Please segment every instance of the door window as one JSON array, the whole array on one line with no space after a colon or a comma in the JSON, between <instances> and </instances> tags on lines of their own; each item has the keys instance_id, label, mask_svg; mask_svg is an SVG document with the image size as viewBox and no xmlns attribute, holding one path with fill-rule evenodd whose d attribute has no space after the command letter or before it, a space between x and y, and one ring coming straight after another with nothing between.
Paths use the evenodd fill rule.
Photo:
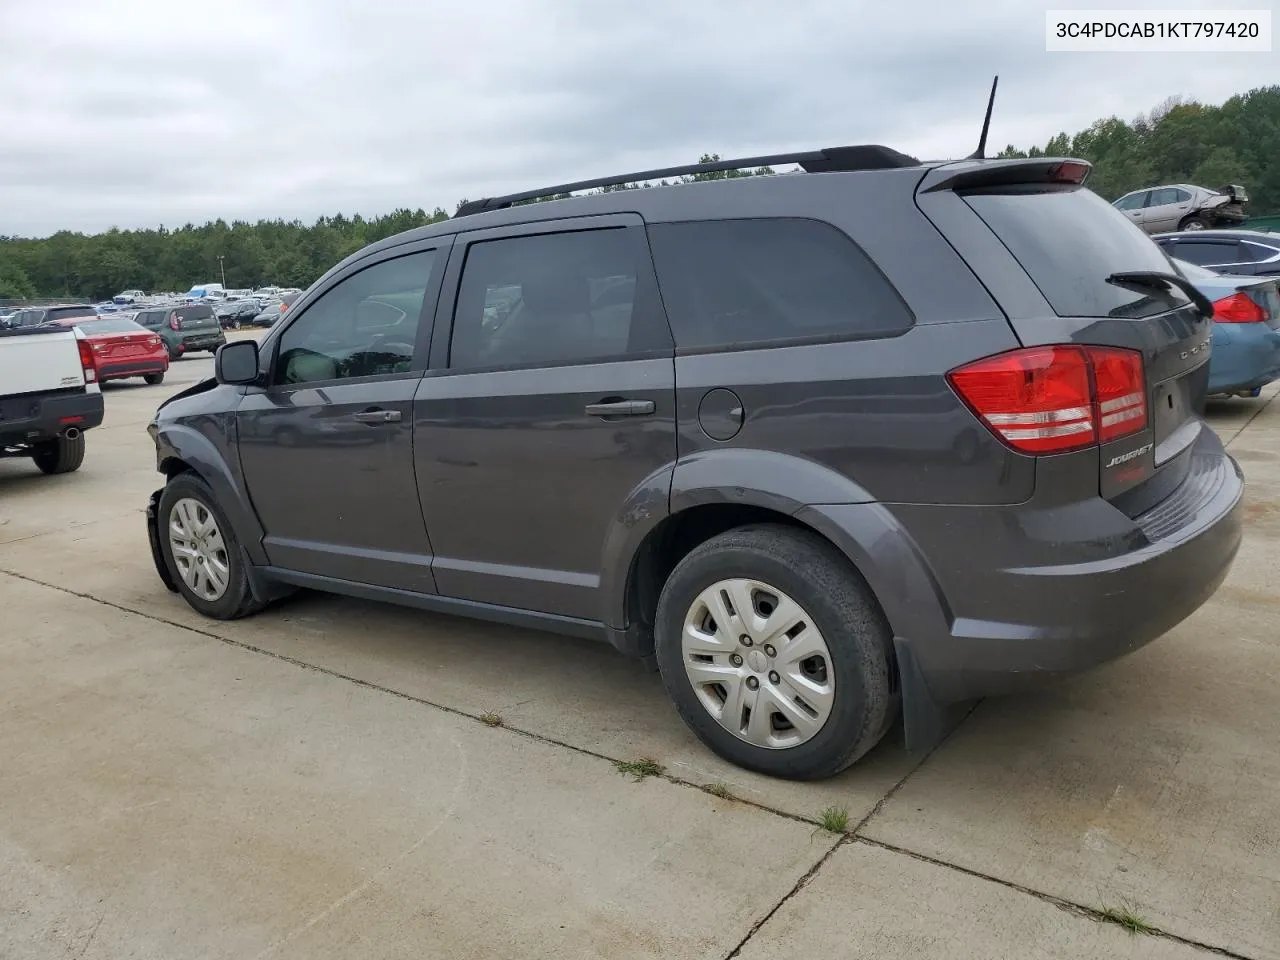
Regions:
<instances>
[{"instance_id":1,"label":"door window","mask_svg":"<svg viewBox=\"0 0 1280 960\"><path fill-rule=\"evenodd\" d=\"M1116 209L1128 211L1141 208L1144 204L1146 196L1146 192L1140 192L1123 197L1115 203Z\"/></svg>"},{"instance_id":2,"label":"door window","mask_svg":"<svg viewBox=\"0 0 1280 960\"><path fill-rule=\"evenodd\" d=\"M625 227L516 237L473 243L468 251L460 285L451 338L449 366L454 369L560 365L635 356L670 347L670 337L656 297L639 229Z\"/></svg>"},{"instance_id":3,"label":"door window","mask_svg":"<svg viewBox=\"0 0 1280 960\"><path fill-rule=\"evenodd\" d=\"M1174 196L1171 202L1178 203L1184 203L1190 201L1192 196L1190 192L1184 189L1178 188L1174 188L1173 191Z\"/></svg>"},{"instance_id":4,"label":"door window","mask_svg":"<svg viewBox=\"0 0 1280 960\"><path fill-rule=\"evenodd\" d=\"M1151 198L1149 202L1149 206L1161 206L1176 203L1178 191L1173 188L1162 188L1151 191Z\"/></svg>"},{"instance_id":5,"label":"door window","mask_svg":"<svg viewBox=\"0 0 1280 960\"><path fill-rule=\"evenodd\" d=\"M436 251L426 251L375 264L339 282L306 308L282 334L275 368L274 383L287 385L387 375L409 371L412 365L424 301L439 259Z\"/></svg>"},{"instance_id":6,"label":"door window","mask_svg":"<svg viewBox=\"0 0 1280 960\"><path fill-rule=\"evenodd\" d=\"M1217 243L1205 241L1182 241L1177 244L1175 254L1178 258L1200 265L1224 264L1234 262L1235 256L1235 245L1231 243Z\"/></svg>"}]
</instances>

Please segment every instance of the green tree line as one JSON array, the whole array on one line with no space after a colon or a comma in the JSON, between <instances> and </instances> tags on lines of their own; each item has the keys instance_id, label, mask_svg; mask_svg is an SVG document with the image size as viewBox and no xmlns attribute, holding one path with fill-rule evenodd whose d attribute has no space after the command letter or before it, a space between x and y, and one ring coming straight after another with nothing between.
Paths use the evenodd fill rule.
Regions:
<instances>
[{"instance_id":1,"label":"green tree line","mask_svg":"<svg viewBox=\"0 0 1280 960\"><path fill-rule=\"evenodd\" d=\"M1217 189L1229 184L1244 185L1250 197L1249 213L1258 216L1280 212L1280 86L1268 86L1234 96L1218 107L1175 97L1129 122L1113 117L1099 120L1073 136L1061 132L1043 146L1022 150L1010 144L1000 157L1069 156L1089 160L1094 166L1086 185L1111 201L1142 187L1179 182Z\"/></svg>"},{"instance_id":2,"label":"green tree line","mask_svg":"<svg viewBox=\"0 0 1280 960\"><path fill-rule=\"evenodd\" d=\"M336 262L372 241L449 217L445 209L431 211L402 209L370 219L337 215L306 224L299 221L213 222L174 229L111 230L95 236L63 231L42 239L0 237L0 298L59 297L99 300L125 289L182 291L197 281L221 281L223 267L228 287L252 287L266 284L305 287ZM1110 200L1139 187L1183 181L1216 189L1228 183L1243 184L1251 196L1250 211L1256 215L1280 212L1280 86L1269 86L1232 97L1217 107L1175 97L1129 122L1110 116L1073 135L1062 132L1043 145L1024 150L1010 144L1000 156L1075 156L1095 164L1087 185ZM765 170L706 173L680 179L687 181L772 173ZM709 153L701 162L720 159Z\"/></svg>"}]
</instances>

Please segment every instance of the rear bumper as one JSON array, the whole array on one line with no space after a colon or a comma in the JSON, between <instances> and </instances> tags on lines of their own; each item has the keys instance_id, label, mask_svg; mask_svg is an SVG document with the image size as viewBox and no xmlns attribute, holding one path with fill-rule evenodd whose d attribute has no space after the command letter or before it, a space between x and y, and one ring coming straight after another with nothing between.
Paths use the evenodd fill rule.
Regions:
<instances>
[{"instance_id":1,"label":"rear bumper","mask_svg":"<svg viewBox=\"0 0 1280 960\"><path fill-rule=\"evenodd\" d=\"M1209 393L1214 394L1240 392L1262 386L1280 378L1280 330L1271 329L1266 323L1214 324L1209 385Z\"/></svg>"},{"instance_id":2,"label":"rear bumper","mask_svg":"<svg viewBox=\"0 0 1280 960\"><path fill-rule=\"evenodd\" d=\"M183 336L179 346L179 352L187 352L209 350L215 350L227 341L220 327L210 332L204 332Z\"/></svg>"},{"instance_id":3,"label":"rear bumper","mask_svg":"<svg viewBox=\"0 0 1280 960\"><path fill-rule=\"evenodd\" d=\"M105 363L99 366L98 371L99 381L125 378L166 372L169 365L167 353L157 357L148 359L114 363Z\"/></svg>"},{"instance_id":4,"label":"rear bumper","mask_svg":"<svg viewBox=\"0 0 1280 960\"><path fill-rule=\"evenodd\" d=\"M1132 519L1101 497L1070 504L987 506L884 505L907 547L894 554L895 569L864 570L883 606L900 648L907 648L931 699L945 703L1010 692L1081 671L1132 652L1171 629L1209 599L1227 575L1241 540L1242 473L1207 427L1188 453L1187 478L1169 497L1144 514ZM842 507L817 507L838 524Z\"/></svg>"},{"instance_id":5,"label":"rear bumper","mask_svg":"<svg viewBox=\"0 0 1280 960\"><path fill-rule=\"evenodd\" d=\"M5 398L2 405L3 416L0 420L0 446L14 446L56 437L70 427L86 430L101 425L105 410L102 395L95 386L91 390L80 393L57 393Z\"/></svg>"}]
</instances>

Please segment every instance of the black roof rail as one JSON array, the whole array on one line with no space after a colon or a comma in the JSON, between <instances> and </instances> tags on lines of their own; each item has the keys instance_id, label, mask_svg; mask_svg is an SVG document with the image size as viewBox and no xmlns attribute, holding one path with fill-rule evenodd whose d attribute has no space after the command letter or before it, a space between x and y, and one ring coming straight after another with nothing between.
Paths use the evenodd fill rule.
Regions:
<instances>
[{"instance_id":1,"label":"black roof rail","mask_svg":"<svg viewBox=\"0 0 1280 960\"><path fill-rule=\"evenodd\" d=\"M517 203L590 189L690 175L755 168L793 163L810 173L883 169L919 166L918 159L881 145L852 145L802 152L713 161L631 173L552 186L464 203L453 216L460 217L487 211L507 208Z\"/></svg>"}]
</instances>

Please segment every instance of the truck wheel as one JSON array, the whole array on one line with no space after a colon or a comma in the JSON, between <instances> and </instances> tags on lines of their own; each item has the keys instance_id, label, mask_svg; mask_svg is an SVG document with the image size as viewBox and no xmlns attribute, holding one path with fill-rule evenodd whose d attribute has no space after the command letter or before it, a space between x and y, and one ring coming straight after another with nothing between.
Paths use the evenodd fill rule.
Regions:
<instances>
[{"instance_id":1,"label":"truck wheel","mask_svg":"<svg viewBox=\"0 0 1280 960\"><path fill-rule=\"evenodd\" d=\"M77 432L73 439L63 436L52 440L42 441L33 446L32 458L36 466L44 473L49 475L67 473L77 470L82 464L85 453L85 439L83 433Z\"/></svg>"},{"instance_id":2,"label":"truck wheel","mask_svg":"<svg viewBox=\"0 0 1280 960\"><path fill-rule=\"evenodd\" d=\"M702 544L678 563L663 587L656 616L655 652L664 685L685 722L706 745L732 763L769 775L804 780L827 778L846 768L873 747L886 732L897 708L890 682L890 629L868 586L844 556L815 534L777 524L735 528Z\"/></svg>"},{"instance_id":3,"label":"truck wheel","mask_svg":"<svg viewBox=\"0 0 1280 960\"><path fill-rule=\"evenodd\" d=\"M163 382L165 374L162 372L159 373L149 374L144 375L144 381L149 385L158 385Z\"/></svg>"},{"instance_id":4,"label":"truck wheel","mask_svg":"<svg viewBox=\"0 0 1280 960\"><path fill-rule=\"evenodd\" d=\"M222 620L238 619L258 611L265 605L254 598L250 589L242 552L234 531L207 484L194 473L184 472L171 479L162 492L158 509L159 540L162 557L181 593L191 607L205 616Z\"/></svg>"},{"instance_id":5,"label":"truck wheel","mask_svg":"<svg viewBox=\"0 0 1280 960\"><path fill-rule=\"evenodd\" d=\"M1205 218L1198 216L1190 216L1183 219L1179 224L1179 231L1189 231L1209 229L1211 224Z\"/></svg>"}]
</instances>

